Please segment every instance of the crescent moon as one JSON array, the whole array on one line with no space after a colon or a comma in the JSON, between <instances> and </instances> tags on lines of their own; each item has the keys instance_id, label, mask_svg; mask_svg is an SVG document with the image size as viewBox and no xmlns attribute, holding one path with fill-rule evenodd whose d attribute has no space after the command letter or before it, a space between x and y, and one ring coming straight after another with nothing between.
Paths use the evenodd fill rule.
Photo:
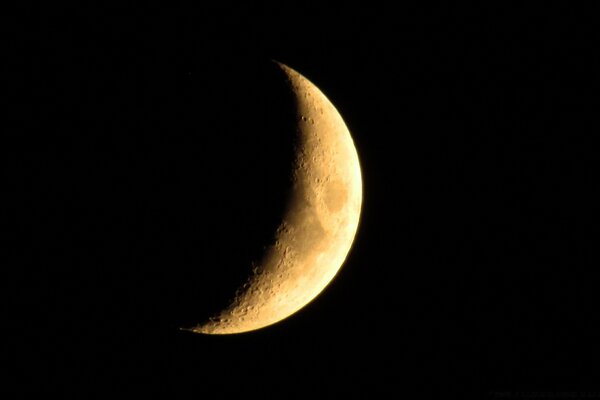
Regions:
<instances>
[{"instance_id":1,"label":"crescent moon","mask_svg":"<svg viewBox=\"0 0 600 400\"><path fill-rule=\"evenodd\" d=\"M259 329L281 321L298 311L318 296L340 270L353 243L360 217L362 201L362 180L358 155L349 131L338 111L322 92L312 83L293 69L281 63L277 63L286 75L289 85L295 96L298 123L297 128L297 144L292 172L292 191L283 218L274 236L274 243L268 246L261 261L255 265L248 281L239 289L230 305L217 315L189 330L205 334L235 334Z\"/></svg>"}]
</instances>

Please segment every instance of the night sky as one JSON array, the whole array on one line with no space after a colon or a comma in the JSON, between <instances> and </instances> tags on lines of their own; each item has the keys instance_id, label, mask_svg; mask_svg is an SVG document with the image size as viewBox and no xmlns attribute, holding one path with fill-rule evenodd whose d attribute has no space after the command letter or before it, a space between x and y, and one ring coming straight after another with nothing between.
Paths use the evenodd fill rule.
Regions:
<instances>
[{"instance_id":1,"label":"night sky","mask_svg":"<svg viewBox=\"0 0 600 400\"><path fill-rule=\"evenodd\" d=\"M592 267L598 264L592 212L598 206L593 139L598 131L592 79L598 65L596 22L589 13L565 7L528 9L506 5L478 9L346 6L335 11L309 6L208 8L199 4L175 7L59 8L27 9L11 24L6 71L9 117L0 139L3 208L1 254L4 292L5 359L15 391L71 393L84 397L118 393L261 398L522 398L534 392L562 393L598 390L598 285ZM266 329L234 336L201 336L177 329L201 321L226 303L269 241L285 205L293 147L294 115L284 81L270 60L281 61L303 74L323 91L342 114L355 141L363 173L363 212L354 245L338 276L319 297L295 315Z\"/></svg>"}]
</instances>

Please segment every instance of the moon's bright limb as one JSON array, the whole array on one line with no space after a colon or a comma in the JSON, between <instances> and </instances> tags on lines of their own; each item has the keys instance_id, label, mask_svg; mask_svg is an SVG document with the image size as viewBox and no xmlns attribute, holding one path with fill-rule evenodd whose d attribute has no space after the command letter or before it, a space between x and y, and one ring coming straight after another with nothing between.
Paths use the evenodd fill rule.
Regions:
<instances>
[{"instance_id":1,"label":"moon's bright limb","mask_svg":"<svg viewBox=\"0 0 600 400\"><path fill-rule=\"evenodd\" d=\"M350 133L338 111L317 87L297 72L282 64L278 64L287 76L291 88L296 97L298 125L298 146L295 152L292 193L283 219L275 235L275 241L267 250L261 262L256 265L249 280L238 291L231 305L209 321L190 329L196 333L219 334L233 334L259 329L275 323L295 313L315 298L330 282L341 267L350 249L358 227L362 200L362 181L358 156Z\"/></svg>"}]
</instances>

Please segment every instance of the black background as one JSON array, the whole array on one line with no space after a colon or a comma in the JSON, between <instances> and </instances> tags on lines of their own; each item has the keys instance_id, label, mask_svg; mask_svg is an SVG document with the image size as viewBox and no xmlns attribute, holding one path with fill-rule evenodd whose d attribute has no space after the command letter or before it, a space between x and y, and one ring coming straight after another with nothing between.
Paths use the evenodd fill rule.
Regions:
<instances>
[{"instance_id":1,"label":"black background","mask_svg":"<svg viewBox=\"0 0 600 400\"><path fill-rule=\"evenodd\" d=\"M372 398L495 398L513 391L581 391L598 389L598 322L592 211L597 201L594 137L597 133L592 76L598 61L593 17L582 10L547 6L535 10L511 6L465 9L449 7L381 9L357 6L331 10L299 4L295 6L210 8L199 6L31 9L10 30L7 62L8 126L2 135L3 244L7 361L16 390L76 393L86 397L100 393L163 393L226 397L259 395L264 398L341 398L354 395ZM293 114L283 78L269 60L284 62L314 82L336 105L352 133L360 157L364 182L363 212L355 243L341 272L324 293L294 316L264 330L231 336L201 336L177 330L206 318L226 301L268 241L284 206L292 151Z\"/></svg>"}]
</instances>

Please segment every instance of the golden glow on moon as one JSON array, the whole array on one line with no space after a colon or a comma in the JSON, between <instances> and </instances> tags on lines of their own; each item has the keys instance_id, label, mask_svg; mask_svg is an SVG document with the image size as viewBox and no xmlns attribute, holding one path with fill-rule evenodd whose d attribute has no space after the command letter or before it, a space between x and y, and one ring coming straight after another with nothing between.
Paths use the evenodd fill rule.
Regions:
<instances>
[{"instance_id":1,"label":"golden glow on moon","mask_svg":"<svg viewBox=\"0 0 600 400\"><path fill-rule=\"evenodd\" d=\"M275 235L275 241L267 250L262 260L253 268L252 275L238 292L229 307L207 322L191 329L196 333L219 334L239 333L259 329L275 323L295 313L316 297L331 281L341 267L351 247L358 226L362 200L362 182L358 156L348 129L338 111L319 89L300 74L283 64L278 64L287 76L297 102L298 131L299 139L293 171L293 183L291 196L283 219Z\"/></svg>"}]
</instances>

